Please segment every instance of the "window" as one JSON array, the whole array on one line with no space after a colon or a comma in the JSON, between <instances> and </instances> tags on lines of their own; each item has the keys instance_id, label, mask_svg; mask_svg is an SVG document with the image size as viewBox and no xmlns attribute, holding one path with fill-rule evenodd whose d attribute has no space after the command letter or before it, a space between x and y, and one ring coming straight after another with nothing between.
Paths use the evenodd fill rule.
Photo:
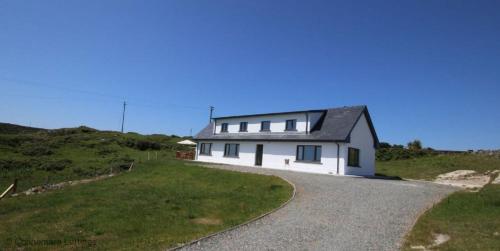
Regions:
<instances>
[{"instance_id":1,"label":"window","mask_svg":"<svg viewBox=\"0 0 500 251\"><path fill-rule=\"evenodd\" d=\"M225 144L224 152L224 156L227 157L238 157L239 155L239 144Z\"/></svg>"},{"instance_id":2,"label":"window","mask_svg":"<svg viewBox=\"0 0 500 251\"><path fill-rule=\"evenodd\" d=\"M359 149L349 147L348 150L348 166L355 167L360 167L359 162Z\"/></svg>"},{"instance_id":3,"label":"window","mask_svg":"<svg viewBox=\"0 0 500 251\"><path fill-rule=\"evenodd\" d=\"M298 161L319 162L321 161L321 146L309 145L298 145L297 147L296 160Z\"/></svg>"},{"instance_id":4,"label":"window","mask_svg":"<svg viewBox=\"0 0 500 251\"><path fill-rule=\"evenodd\" d=\"M285 130L288 131L292 131L296 130L296 120L286 120L286 126Z\"/></svg>"},{"instance_id":5,"label":"window","mask_svg":"<svg viewBox=\"0 0 500 251\"><path fill-rule=\"evenodd\" d=\"M242 132L247 132L247 130L248 122L240 122L240 127L239 131Z\"/></svg>"},{"instance_id":6,"label":"window","mask_svg":"<svg viewBox=\"0 0 500 251\"><path fill-rule=\"evenodd\" d=\"M199 154L202 155L211 155L211 145L213 144L209 143L201 143L200 145L200 149Z\"/></svg>"},{"instance_id":7,"label":"window","mask_svg":"<svg viewBox=\"0 0 500 251\"><path fill-rule=\"evenodd\" d=\"M221 132L228 132L228 123L222 123L221 126Z\"/></svg>"},{"instance_id":8,"label":"window","mask_svg":"<svg viewBox=\"0 0 500 251\"><path fill-rule=\"evenodd\" d=\"M270 121L262 121L261 124L261 131L270 131Z\"/></svg>"}]
</instances>

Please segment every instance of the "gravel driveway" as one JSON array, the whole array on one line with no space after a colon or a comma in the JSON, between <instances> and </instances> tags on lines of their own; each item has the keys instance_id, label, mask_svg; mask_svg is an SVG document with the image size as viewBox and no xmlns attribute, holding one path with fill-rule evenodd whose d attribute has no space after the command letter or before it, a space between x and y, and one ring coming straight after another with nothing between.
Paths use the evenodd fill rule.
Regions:
<instances>
[{"instance_id":1,"label":"gravel driveway","mask_svg":"<svg viewBox=\"0 0 500 251\"><path fill-rule=\"evenodd\" d=\"M249 167L222 165L215 165L211 167L249 172L275 175L285 178L296 185L296 197L285 207L267 216L249 224L225 233L220 234L183 248L183 250L397 250L405 235L421 212L456 189L452 187L425 182L416 182L322 175Z\"/></svg>"}]
</instances>

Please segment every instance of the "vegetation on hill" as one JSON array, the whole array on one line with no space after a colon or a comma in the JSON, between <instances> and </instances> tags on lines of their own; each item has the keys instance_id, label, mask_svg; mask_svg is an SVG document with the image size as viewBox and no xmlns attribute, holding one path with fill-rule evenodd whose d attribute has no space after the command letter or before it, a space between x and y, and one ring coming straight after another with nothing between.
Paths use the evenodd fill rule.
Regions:
<instances>
[{"instance_id":1,"label":"vegetation on hill","mask_svg":"<svg viewBox=\"0 0 500 251\"><path fill-rule=\"evenodd\" d=\"M7 123L0 123L0 134L16 134L27 133L31 133L39 131L46 131L46 129L37 128L24 126Z\"/></svg>"},{"instance_id":2,"label":"vegetation on hill","mask_svg":"<svg viewBox=\"0 0 500 251\"><path fill-rule=\"evenodd\" d=\"M134 171L89 184L72 186L59 190L35 195L13 197L0 201L0 247L15 250L137 250L162 250L236 225L276 208L289 199L293 190L290 184L277 177L227 171L193 166L177 160L155 160L139 163Z\"/></svg>"},{"instance_id":3,"label":"vegetation on hill","mask_svg":"<svg viewBox=\"0 0 500 251\"><path fill-rule=\"evenodd\" d=\"M14 179L18 179L18 192L35 186L63 181L86 178L113 172L119 172L129 167L133 161L137 163L148 159L148 153L150 159L157 158L163 159L171 157L176 149L186 150L186 147L176 144L179 138L162 135L149 135L145 136L135 133L122 133L110 131L99 131L88 127L84 127L49 130L19 126L10 124L0 124L0 190L12 183Z\"/></svg>"},{"instance_id":4,"label":"vegetation on hill","mask_svg":"<svg viewBox=\"0 0 500 251\"><path fill-rule=\"evenodd\" d=\"M458 170L473 170L479 173L483 173L487 171L500 170L500 156L492 156L479 154L466 153L462 154L434 154L430 156L415 158L398 160L384 161L376 161L376 173L380 175L412 179L433 180L440 174L442 174Z\"/></svg>"},{"instance_id":5,"label":"vegetation on hill","mask_svg":"<svg viewBox=\"0 0 500 251\"><path fill-rule=\"evenodd\" d=\"M454 193L436 205L421 217L407 237L403 250L415 250L412 246L422 250L497 250L500 245L500 217L500 184L488 184L478 192L461 191ZM444 154L429 148L423 149L420 141L413 141L405 148L401 145L392 145L385 143L381 143L381 147L377 152L376 171L378 175L411 179L434 180L438 175L458 170L472 170L478 173L485 173L489 171L500 170L500 155L496 154L472 153L448 153ZM449 240L439 245L435 244L436 236L449 236Z\"/></svg>"},{"instance_id":6,"label":"vegetation on hill","mask_svg":"<svg viewBox=\"0 0 500 251\"><path fill-rule=\"evenodd\" d=\"M431 148L423 148L421 143L418 139L408 143L406 148L401 145L392 145L381 141L379 148L376 153L376 174L383 176L398 177L403 178L414 179L431 180L435 179L438 175L458 170L472 170L482 174L487 171L500 170L500 155L464 152L462 153L456 153L449 151L446 153L441 153L447 151L437 151Z\"/></svg>"},{"instance_id":7,"label":"vegetation on hill","mask_svg":"<svg viewBox=\"0 0 500 251\"><path fill-rule=\"evenodd\" d=\"M431 148L422 148L422 144L420 140L415 140L408 143L407 149L402 145L392 145L388 143L384 142L380 142L379 148L376 153L376 159L380 161L398 160L405 159L409 159L430 156L438 154Z\"/></svg>"}]
</instances>

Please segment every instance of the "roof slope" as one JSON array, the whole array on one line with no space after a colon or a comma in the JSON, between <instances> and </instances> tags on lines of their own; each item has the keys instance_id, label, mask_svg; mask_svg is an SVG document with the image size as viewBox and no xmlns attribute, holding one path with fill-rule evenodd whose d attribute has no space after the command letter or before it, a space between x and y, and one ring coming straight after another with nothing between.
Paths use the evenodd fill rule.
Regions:
<instances>
[{"instance_id":1,"label":"roof slope","mask_svg":"<svg viewBox=\"0 0 500 251\"><path fill-rule=\"evenodd\" d=\"M375 145L378 145L378 139L366 106L353 106L351 107L346 107L327 109L323 110L324 113L318 122L311 130L309 134L272 133L247 133L243 134L237 133L233 133L213 134L213 122L208 125L193 138L196 140L259 140L282 141L319 141L342 142L349 142L350 133L363 113L367 120L374 139ZM239 116L230 116L234 118Z\"/></svg>"}]
</instances>

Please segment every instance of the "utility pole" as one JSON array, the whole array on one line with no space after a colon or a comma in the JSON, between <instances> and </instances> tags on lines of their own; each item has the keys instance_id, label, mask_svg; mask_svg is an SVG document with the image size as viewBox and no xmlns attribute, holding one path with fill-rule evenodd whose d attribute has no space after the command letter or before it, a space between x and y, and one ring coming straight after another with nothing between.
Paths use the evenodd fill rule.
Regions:
<instances>
[{"instance_id":1,"label":"utility pole","mask_svg":"<svg viewBox=\"0 0 500 251\"><path fill-rule=\"evenodd\" d=\"M209 123L213 122L212 121L212 119L214 108L214 106L209 106L210 110L210 114Z\"/></svg>"},{"instance_id":2,"label":"utility pole","mask_svg":"<svg viewBox=\"0 0 500 251\"><path fill-rule=\"evenodd\" d=\"M125 113L126 107L126 103L124 100L123 105L123 109L122 118L121 131L123 134L124 129L124 125Z\"/></svg>"}]
</instances>

